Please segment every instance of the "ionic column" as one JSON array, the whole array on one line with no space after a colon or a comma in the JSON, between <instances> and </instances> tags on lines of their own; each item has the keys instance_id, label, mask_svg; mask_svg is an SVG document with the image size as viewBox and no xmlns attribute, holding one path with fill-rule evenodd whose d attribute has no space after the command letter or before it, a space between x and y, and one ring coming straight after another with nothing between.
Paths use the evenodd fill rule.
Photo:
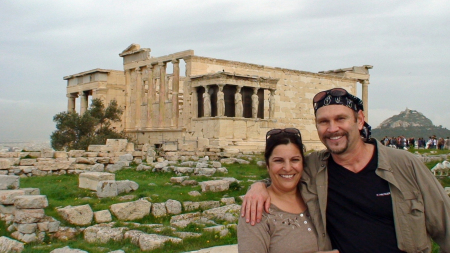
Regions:
<instances>
[{"instance_id":1,"label":"ionic column","mask_svg":"<svg viewBox=\"0 0 450 253\"><path fill-rule=\"evenodd\" d=\"M153 103L155 100L155 93L153 75L153 66L151 65L147 65L148 73L148 84L147 103L147 127L152 127L153 125Z\"/></svg>"},{"instance_id":2,"label":"ionic column","mask_svg":"<svg viewBox=\"0 0 450 253\"><path fill-rule=\"evenodd\" d=\"M166 63L164 62L159 62L158 65L160 69L160 80L159 99L159 126L162 127L164 126L164 122L165 102L166 84L165 80L166 76Z\"/></svg>"},{"instance_id":3,"label":"ionic column","mask_svg":"<svg viewBox=\"0 0 450 253\"><path fill-rule=\"evenodd\" d=\"M179 100L178 102L179 87L180 75L179 60L176 59L172 61L173 66L173 70L172 91L172 108L173 126L177 127L178 129L179 115Z\"/></svg>"},{"instance_id":4,"label":"ionic column","mask_svg":"<svg viewBox=\"0 0 450 253\"><path fill-rule=\"evenodd\" d=\"M80 115L82 115L87 111L88 105L88 94L85 92L83 91L79 94L81 98L80 105Z\"/></svg>"},{"instance_id":5,"label":"ionic column","mask_svg":"<svg viewBox=\"0 0 450 253\"><path fill-rule=\"evenodd\" d=\"M362 98L364 109L364 113L365 121L368 122L369 122L368 113L368 90L369 80L361 80L362 88Z\"/></svg>"},{"instance_id":6,"label":"ionic column","mask_svg":"<svg viewBox=\"0 0 450 253\"><path fill-rule=\"evenodd\" d=\"M68 107L67 111L70 112L75 112L75 108L76 98L78 97L77 94L70 93L72 94L67 94L66 96L68 99Z\"/></svg>"},{"instance_id":7,"label":"ionic column","mask_svg":"<svg viewBox=\"0 0 450 253\"><path fill-rule=\"evenodd\" d=\"M136 117L135 121L136 125L135 126L136 130L140 129L141 127L141 118L142 98L142 93L143 89L142 80L142 73L139 66L138 68L135 68L136 76L136 92L135 90L136 98Z\"/></svg>"}]
</instances>

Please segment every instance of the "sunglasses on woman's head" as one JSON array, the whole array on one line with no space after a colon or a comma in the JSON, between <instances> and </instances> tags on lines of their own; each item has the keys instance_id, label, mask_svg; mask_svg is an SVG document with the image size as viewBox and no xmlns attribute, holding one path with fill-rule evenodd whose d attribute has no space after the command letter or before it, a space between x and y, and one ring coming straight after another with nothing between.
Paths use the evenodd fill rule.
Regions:
<instances>
[{"instance_id":1,"label":"sunglasses on woman's head","mask_svg":"<svg viewBox=\"0 0 450 253\"><path fill-rule=\"evenodd\" d=\"M270 138L271 136L279 134L285 132L283 133L287 133L297 135L301 138L301 135L300 130L299 130L295 128L286 128L284 129L273 129L268 131L266 135L266 140Z\"/></svg>"}]
</instances>

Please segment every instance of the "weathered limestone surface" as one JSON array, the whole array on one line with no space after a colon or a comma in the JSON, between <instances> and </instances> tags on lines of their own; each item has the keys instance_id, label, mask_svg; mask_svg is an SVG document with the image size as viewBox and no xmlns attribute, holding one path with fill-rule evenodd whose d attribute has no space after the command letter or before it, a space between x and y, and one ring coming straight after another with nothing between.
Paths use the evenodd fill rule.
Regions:
<instances>
[{"instance_id":1,"label":"weathered limestone surface","mask_svg":"<svg viewBox=\"0 0 450 253\"><path fill-rule=\"evenodd\" d=\"M1 236L0 239L0 253L19 253L23 251L24 249L24 243L14 240L4 236Z\"/></svg>"},{"instance_id":2,"label":"weathered limestone surface","mask_svg":"<svg viewBox=\"0 0 450 253\"><path fill-rule=\"evenodd\" d=\"M73 249L68 246L65 246L65 247L52 250L50 253L88 253L88 252L83 250L77 249Z\"/></svg>"},{"instance_id":3,"label":"weathered limestone surface","mask_svg":"<svg viewBox=\"0 0 450 253\"><path fill-rule=\"evenodd\" d=\"M174 200L170 199L166 201L165 204L167 211L168 214L180 214L182 211L182 206L180 202L176 200Z\"/></svg>"},{"instance_id":4,"label":"weathered limestone surface","mask_svg":"<svg viewBox=\"0 0 450 253\"><path fill-rule=\"evenodd\" d=\"M17 223L23 224L28 223L36 223L40 221L45 216L44 209L16 209L13 214L14 214L14 222Z\"/></svg>"},{"instance_id":5,"label":"weathered limestone surface","mask_svg":"<svg viewBox=\"0 0 450 253\"><path fill-rule=\"evenodd\" d=\"M96 223L105 223L110 222L112 221L112 217L110 211L108 210L103 210L95 212L94 213L94 218Z\"/></svg>"},{"instance_id":6,"label":"weathered limestone surface","mask_svg":"<svg viewBox=\"0 0 450 253\"><path fill-rule=\"evenodd\" d=\"M25 191L23 190L0 190L0 204L6 205L10 205L14 204L14 201L15 197L23 195L25 195Z\"/></svg>"},{"instance_id":7,"label":"weathered limestone surface","mask_svg":"<svg viewBox=\"0 0 450 253\"><path fill-rule=\"evenodd\" d=\"M122 203L114 204L110 206L111 211L119 220L123 220L125 221L130 220L134 220L142 218L150 213L150 209L152 204L149 201L145 200L137 200L137 201Z\"/></svg>"},{"instance_id":8,"label":"weathered limestone surface","mask_svg":"<svg viewBox=\"0 0 450 253\"><path fill-rule=\"evenodd\" d=\"M141 234L139 238L139 246L142 251L147 251L155 249L161 247L165 242L170 241L174 243L181 243L182 239L174 237L165 236L156 234Z\"/></svg>"},{"instance_id":9,"label":"weathered limestone surface","mask_svg":"<svg viewBox=\"0 0 450 253\"><path fill-rule=\"evenodd\" d=\"M86 173L81 173L79 176L79 186L80 188L89 189L94 191L97 190L97 186L98 182L102 181L111 180L115 180L115 174L104 172L84 172Z\"/></svg>"},{"instance_id":10,"label":"weathered limestone surface","mask_svg":"<svg viewBox=\"0 0 450 253\"><path fill-rule=\"evenodd\" d=\"M85 229L84 232L84 239L88 242L92 243L97 242L106 243L111 240L118 241L119 241L123 240L124 236L124 232L129 229L122 227L112 228L110 225L106 224L100 224L92 226L91 226Z\"/></svg>"},{"instance_id":11,"label":"weathered limestone surface","mask_svg":"<svg viewBox=\"0 0 450 253\"><path fill-rule=\"evenodd\" d=\"M153 216L157 217L161 217L166 215L167 213L167 211L165 203L153 203L152 205L151 212Z\"/></svg>"},{"instance_id":12,"label":"weathered limestone surface","mask_svg":"<svg viewBox=\"0 0 450 253\"><path fill-rule=\"evenodd\" d=\"M63 208L57 209L58 214L65 220L72 224L82 226L90 225L93 219L93 212L91 208L87 203L86 205L74 206L68 206Z\"/></svg>"},{"instance_id":13,"label":"weathered limestone surface","mask_svg":"<svg viewBox=\"0 0 450 253\"><path fill-rule=\"evenodd\" d=\"M14 189L18 189L20 185L19 177L18 176L8 175L0 175L0 190Z\"/></svg>"},{"instance_id":14,"label":"weathered limestone surface","mask_svg":"<svg viewBox=\"0 0 450 253\"><path fill-rule=\"evenodd\" d=\"M26 209L37 209L46 208L48 205L48 201L46 196L44 195L22 195L24 196L19 196L15 197L14 204L15 208Z\"/></svg>"},{"instance_id":15,"label":"weathered limestone surface","mask_svg":"<svg viewBox=\"0 0 450 253\"><path fill-rule=\"evenodd\" d=\"M225 191L229 189L229 182L225 180L213 180L209 181L205 181L200 183L201 184L202 192L213 191L211 192L216 192Z\"/></svg>"}]
</instances>

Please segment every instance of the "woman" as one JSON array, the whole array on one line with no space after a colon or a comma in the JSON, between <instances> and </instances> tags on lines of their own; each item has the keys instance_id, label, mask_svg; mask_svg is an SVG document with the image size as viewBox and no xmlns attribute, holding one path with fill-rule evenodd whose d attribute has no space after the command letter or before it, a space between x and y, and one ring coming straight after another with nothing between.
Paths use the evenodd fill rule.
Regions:
<instances>
[{"instance_id":1,"label":"woman","mask_svg":"<svg viewBox=\"0 0 450 253\"><path fill-rule=\"evenodd\" d=\"M302 198L297 185L299 182L303 171L304 161L303 146L300 131L295 128L288 128L284 129L273 129L266 133L266 138L265 159L269 175L271 180L271 184L268 189L271 200L270 214L264 213L261 222L253 226L246 222L244 217L240 218L238 226L238 246L239 252L284 252L317 252L318 248L316 231L309 217L306 205Z\"/></svg>"}]
</instances>

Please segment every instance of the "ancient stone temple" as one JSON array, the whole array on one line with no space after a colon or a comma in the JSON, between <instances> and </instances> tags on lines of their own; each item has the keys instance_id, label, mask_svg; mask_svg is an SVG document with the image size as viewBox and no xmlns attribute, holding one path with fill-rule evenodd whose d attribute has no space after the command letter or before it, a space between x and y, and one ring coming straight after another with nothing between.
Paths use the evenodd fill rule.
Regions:
<instances>
[{"instance_id":1,"label":"ancient stone temple","mask_svg":"<svg viewBox=\"0 0 450 253\"><path fill-rule=\"evenodd\" d=\"M315 73L205 57L195 55L193 49L158 57L150 57L150 49L133 44L119 54L123 59L124 71L97 69L63 77L67 82L68 111L75 110L75 99L80 96L80 114L86 110L88 96L98 97L104 100L106 105L111 99L116 99L125 110L121 128L140 144L147 144L171 152L215 152L232 153L263 151L266 132L273 128L298 127L301 131L307 149L323 149L316 132L311 98L319 91L336 87L341 87L356 95L358 82L362 87L362 98L367 109L370 65L359 66ZM184 77L179 71L185 70Z\"/></svg>"}]
</instances>

